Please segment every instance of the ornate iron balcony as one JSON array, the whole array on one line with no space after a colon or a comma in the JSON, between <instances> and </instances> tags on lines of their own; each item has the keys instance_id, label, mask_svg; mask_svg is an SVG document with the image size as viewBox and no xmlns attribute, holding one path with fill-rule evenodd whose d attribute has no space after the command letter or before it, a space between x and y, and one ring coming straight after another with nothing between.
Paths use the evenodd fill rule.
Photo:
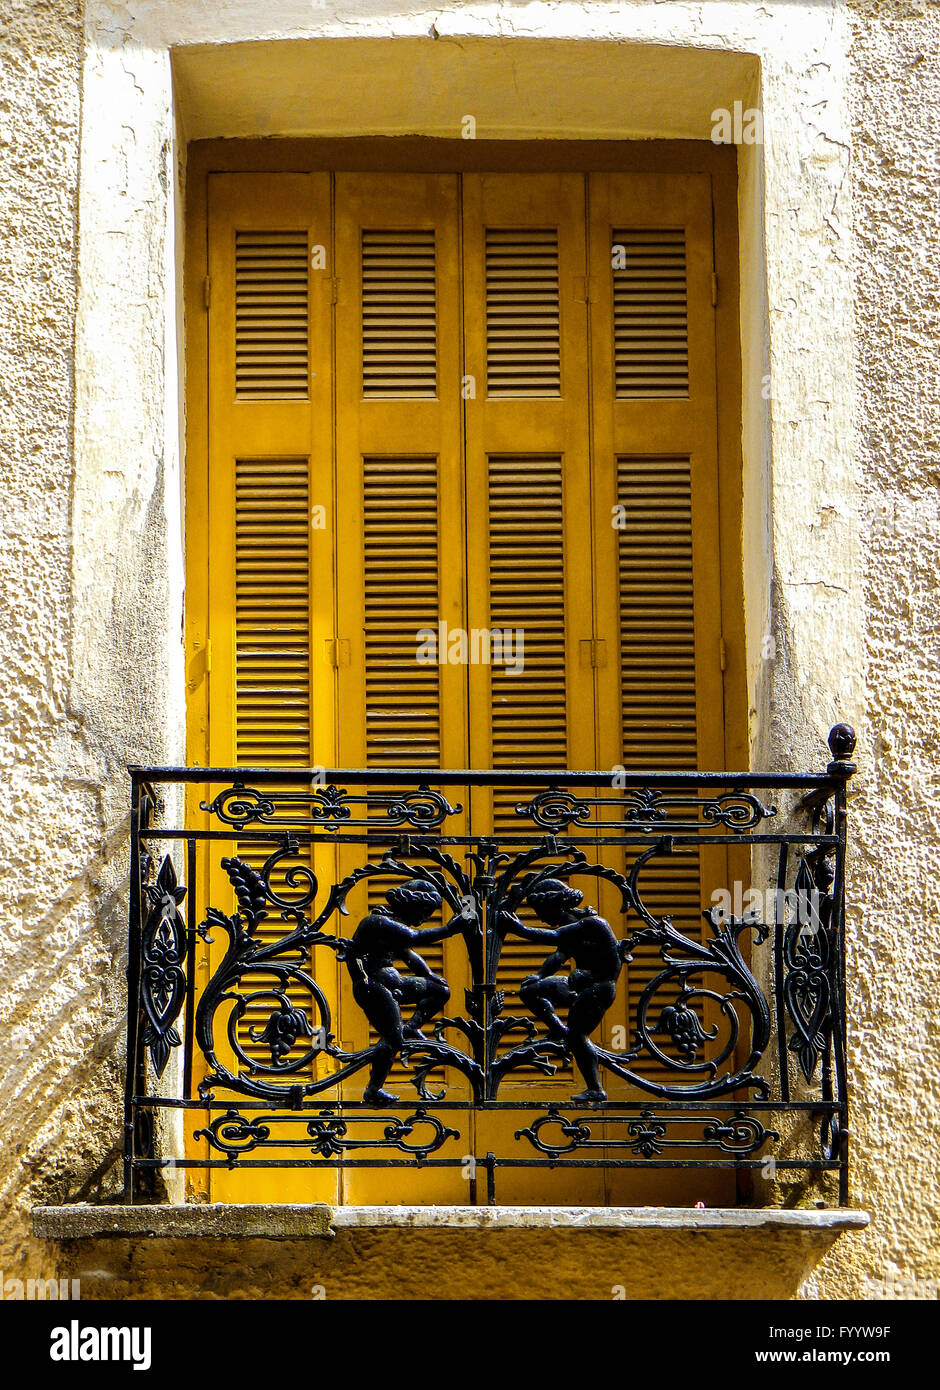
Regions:
<instances>
[{"instance_id":1,"label":"ornate iron balcony","mask_svg":"<svg viewBox=\"0 0 940 1390\"><path fill-rule=\"evenodd\" d=\"M125 1174L126 1200L152 1195L154 1170L166 1167L464 1167L471 1161L470 1194L494 1202L501 1168L720 1168L835 1172L842 1206L849 1200L843 947L847 782L853 771L854 731L838 724L828 737L832 760L815 774L225 769L132 767ZM498 1149L470 1154L470 1116L518 1111ZM663 900L675 883L695 884L698 932ZM183 1112L179 1152L169 1152L167 1114ZM426 959L446 940L448 967Z\"/></svg>"}]
</instances>

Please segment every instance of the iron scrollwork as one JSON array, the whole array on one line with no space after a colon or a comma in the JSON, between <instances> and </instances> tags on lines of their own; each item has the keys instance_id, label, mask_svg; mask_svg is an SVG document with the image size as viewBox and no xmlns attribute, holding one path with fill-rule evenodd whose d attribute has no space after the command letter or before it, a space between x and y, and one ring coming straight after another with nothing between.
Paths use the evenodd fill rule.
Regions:
<instances>
[{"instance_id":1,"label":"iron scrollwork","mask_svg":"<svg viewBox=\"0 0 940 1390\"><path fill-rule=\"evenodd\" d=\"M342 773L343 783L244 771L203 804L213 827L189 839L189 871L195 874L197 837L239 847L220 859L234 902L206 907L198 927L192 907L188 929L214 945L209 981L201 986L180 907L194 884L180 885L171 856L152 858L161 836L144 815L138 843L139 1047L159 1078L185 1031L205 1063L185 1058L193 1082L185 1103L210 1112L199 1137L227 1163L277 1148L307 1151L294 1162L355 1162L359 1149L404 1156L391 1161L451 1163L457 1131L442 1120L442 1111L495 1105L543 1110L515 1132L545 1162L612 1147L653 1165L675 1148L695 1148L728 1163L743 1162L780 1137L754 1113L788 1105L790 1072L799 1068L823 1166L844 1166L846 1149L842 954L846 781L853 771L851 730L836 726L826 776L628 775L621 797L596 774L550 775L515 805L518 824L482 837L454 830L456 773L436 789L426 775ZM766 954L775 1013L750 962L772 930L759 913L704 908L704 933L651 908L650 880L668 881L661 871L707 843L779 845L778 879L793 912L773 917L774 945ZM358 865L334 883L320 871L337 845L362 847ZM629 970L635 970L621 1040L605 1032ZM777 783L799 789L779 826L777 799L754 793ZM340 981L344 1026L337 1024L327 979ZM145 1135L135 1132L136 1163L156 1163ZM465 988L453 989L453 966L462 956ZM513 970L519 945L530 947L524 973ZM135 1117L149 1116L144 1078ZM766 1054L776 1027L776 1067ZM443 966L431 953L446 942Z\"/></svg>"},{"instance_id":2,"label":"iron scrollwork","mask_svg":"<svg viewBox=\"0 0 940 1390\"><path fill-rule=\"evenodd\" d=\"M637 857L628 878L587 859L583 850L554 836L514 857L493 848L474 854L480 871L473 882L452 857L428 843L419 848L436 868L391 851L334 886L319 917L305 915L318 889L310 867L298 863L284 872L295 897L272 888L271 871L299 850L290 836L258 872L237 858L223 860L240 906L232 916L210 907L202 930L222 928L230 947L198 1003L195 1034L212 1066L201 1090L218 1083L266 1099L286 1097L292 1105L369 1067L363 1102L380 1107L400 1099L384 1086L396 1058L407 1064L419 1098L430 1101L429 1075L451 1065L469 1079L476 1100L494 1099L507 1074L533 1069L549 1076L571 1057L585 1087L571 1099L580 1104L605 1102L602 1069L655 1094L709 1097L742 1087L763 1095L767 1083L753 1072L770 1036L768 1005L741 952L737 938L752 929L760 942L768 929L749 917L721 919L712 908L704 914L713 931L703 944L649 913L639 888L639 874L653 856L672 852L667 838ZM355 999L377 1040L356 1052L345 1052L334 1042L328 1001L307 965L310 949L319 946L333 950L345 966ZM618 1053L592 1040L614 1000L622 968L638 945L656 945L664 966L643 990L638 1003L633 1047ZM447 981L428 967L421 949L459 934L464 940L474 980L463 1015L443 1016L451 996ZM513 936L546 947L545 960L520 986L524 1015L504 1014L505 994L492 987L505 941ZM323 930L358 881L379 874L400 879L347 937ZM606 879L619 888L623 915L638 915L643 925L621 938L569 880L577 875ZM226 1004L228 1046L243 1070L237 1075L223 1064L213 1040L216 1014ZM264 1065L242 1042L243 1019L270 1005L267 1020L249 1030L250 1041L267 1043L271 1061ZM293 926L279 941L262 940L257 929L273 907ZM315 1080L290 1081L322 1052L340 1064L338 1070ZM677 1076L675 1082L651 1080L636 1063L647 1057ZM304 989L318 1015L314 1021L290 998L289 989ZM750 1044L744 1065L722 1071L744 1036ZM720 1027L701 1022L706 1004L725 1025L725 1036L714 1048ZM438 926L421 925L444 908L451 915ZM447 1041L448 1030L463 1035L466 1051ZM541 925L529 925L518 914L527 907ZM669 1039L671 1054L657 1039ZM722 983L710 988L708 975Z\"/></svg>"},{"instance_id":3,"label":"iron scrollwork","mask_svg":"<svg viewBox=\"0 0 940 1390\"><path fill-rule=\"evenodd\" d=\"M419 1106L411 1114L400 1116L375 1114L339 1115L332 1109L323 1109L313 1119L303 1115L266 1115L263 1120L251 1119L232 1107L195 1132L193 1138L206 1140L212 1150L222 1153L233 1167L240 1158L261 1148L302 1148L325 1159L364 1149L392 1149L421 1161L439 1149L450 1139L459 1139L461 1134ZM303 1130L299 1135L273 1135L273 1128L293 1125ZM356 1129L364 1125L380 1131L376 1134L357 1134Z\"/></svg>"},{"instance_id":4,"label":"iron scrollwork","mask_svg":"<svg viewBox=\"0 0 940 1390\"><path fill-rule=\"evenodd\" d=\"M527 1127L516 1132L516 1138L526 1138L535 1149L556 1159L579 1150L625 1148L639 1157L650 1159L660 1156L668 1149L715 1147L722 1152L739 1158L748 1157L780 1138L779 1132L765 1127L757 1117L741 1108L725 1119L710 1115L687 1115L680 1113L657 1113L651 1109L644 1109L637 1115L607 1114L570 1117L553 1105ZM543 1132L556 1126L562 1137L554 1142ZM682 1128L700 1130L701 1134L681 1138ZM595 1138L592 1126L602 1124L604 1132ZM615 1132L618 1126L624 1130L622 1137Z\"/></svg>"},{"instance_id":5,"label":"iron scrollwork","mask_svg":"<svg viewBox=\"0 0 940 1390\"><path fill-rule=\"evenodd\" d=\"M820 1060L827 1050L832 1021L831 1010L833 997L832 964L832 946L829 927L833 903L829 892L833 878L832 865L826 856L817 856L814 864L806 857L800 862L795 881L795 911L784 937L785 974L783 988L787 1010L794 1027L788 1044L789 1050L795 1053L805 1080L812 1083Z\"/></svg>"},{"instance_id":6,"label":"iron scrollwork","mask_svg":"<svg viewBox=\"0 0 940 1390\"><path fill-rule=\"evenodd\" d=\"M183 968L187 951L186 930L178 909L186 894L186 888L178 884L172 860L167 855L161 864L155 883L146 885L146 895L151 905L142 933L141 1001L147 1020L141 1039L142 1046L148 1049L157 1078L163 1075L173 1048L181 1046L181 1039L175 1025L185 998L186 980Z\"/></svg>"}]
</instances>

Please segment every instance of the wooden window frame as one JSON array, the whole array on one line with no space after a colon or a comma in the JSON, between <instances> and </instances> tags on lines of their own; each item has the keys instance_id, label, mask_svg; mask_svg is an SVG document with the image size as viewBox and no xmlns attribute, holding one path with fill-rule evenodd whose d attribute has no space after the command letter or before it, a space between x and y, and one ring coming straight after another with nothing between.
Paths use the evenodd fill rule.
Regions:
<instances>
[{"instance_id":1,"label":"wooden window frame","mask_svg":"<svg viewBox=\"0 0 940 1390\"><path fill-rule=\"evenodd\" d=\"M594 172L704 173L710 175L713 194L714 251L718 293L715 313L720 549L721 621L724 649L724 768L747 771L749 762L748 709L745 665L741 373L737 205L737 160L735 148L702 141L452 140L423 137L368 137L335 139L212 140L192 142L187 149L185 185L185 250L184 254L186 459L208 457L208 317L205 311L208 269L208 182L211 173L347 171L416 172ZM190 766L207 764L208 700L206 626L209 596L209 564L193 564L194 547L186 546L186 596L184 630L187 695L186 757ZM184 467L185 528L207 529L209 512L206 468Z\"/></svg>"}]
</instances>

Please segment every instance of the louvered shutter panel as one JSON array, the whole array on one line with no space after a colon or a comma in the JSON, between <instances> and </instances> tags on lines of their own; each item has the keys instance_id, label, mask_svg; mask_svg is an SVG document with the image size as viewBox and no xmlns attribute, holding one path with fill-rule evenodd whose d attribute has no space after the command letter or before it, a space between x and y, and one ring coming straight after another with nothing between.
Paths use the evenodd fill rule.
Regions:
<instances>
[{"instance_id":1,"label":"louvered shutter panel","mask_svg":"<svg viewBox=\"0 0 940 1390\"><path fill-rule=\"evenodd\" d=\"M394 231L363 229L361 245L362 319L362 369L364 397L435 397L437 386L437 335L435 237L433 229L407 229Z\"/></svg>"},{"instance_id":2,"label":"louvered shutter panel","mask_svg":"<svg viewBox=\"0 0 940 1390\"><path fill-rule=\"evenodd\" d=\"M395 180L377 175L341 174L336 179L338 303L336 309L337 359L347 365L337 382L338 574L338 635L349 643L349 658L338 669L340 765L373 768L466 766L465 669L417 661L421 630L437 633L440 620L460 625L462 596L463 474L460 434L459 297L456 250L457 180L452 176L407 175ZM456 999L462 998L460 945L435 943L420 952L433 972L446 974ZM341 1014L342 1040L359 1048L374 1039L342 973ZM350 896L351 930L361 915L381 902L393 878L370 879ZM362 1201L382 1200L387 1183L362 1172L347 1177ZM403 1097L416 1095L404 1068L396 1061L388 1084ZM346 874L363 861L363 847L353 845L340 851L341 870ZM457 1198L462 1185L458 1177L440 1173L440 1200ZM345 1090L350 1099L359 1095L369 1075L360 1072ZM452 1094L462 1094L462 1079L449 1077ZM373 845L367 858L377 862L384 851ZM413 1192L426 1190L427 1175Z\"/></svg>"},{"instance_id":3,"label":"louvered shutter panel","mask_svg":"<svg viewBox=\"0 0 940 1390\"><path fill-rule=\"evenodd\" d=\"M487 394L491 396L541 397L559 395L561 381L558 240L557 228L536 229L487 228L485 233L486 333Z\"/></svg>"},{"instance_id":4,"label":"louvered shutter panel","mask_svg":"<svg viewBox=\"0 0 940 1390\"><path fill-rule=\"evenodd\" d=\"M418 633L425 629L437 635L439 614L438 472L436 459L395 459L367 458L363 464L364 620L366 708L366 765L370 767L435 767L440 765L440 665L417 663Z\"/></svg>"},{"instance_id":5,"label":"louvered shutter panel","mask_svg":"<svg viewBox=\"0 0 940 1390\"><path fill-rule=\"evenodd\" d=\"M470 669L471 764L505 770L594 766L593 726L577 714L592 705L591 674L578 664L579 638L590 636L590 582L578 577L579 562L590 550L585 311L576 301L578 278L584 275L583 181L577 177L485 175L464 180L464 244L467 371L486 387L467 406L468 489L470 494L469 627L512 634L511 660ZM494 984L506 992L505 1013L526 1016L517 992L522 979L538 969L550 950L509 936L503 949ZM519 788L475 799L477 821L508 837L534 828L516 813ZM507 1095L532 1086L532 1072L507 1078ZM570 1091L571 1068L563 1068L557 1082ZM514 673L521 631L524 669ZM506 1047L520 1039L510 1033Z\"/></svg>"},{"instance_id":6,"label":"louvered shutter panel","mask_svg":"<svg viewBox=\"0 0 940 1390\"><path fill-rule=\"evenodd\" d=\"M308 247L306 230L235 231L235 351L237 396L246 399L285 398L306 399L308 383Z\"/></svg>"},{"instance_id":7,"label":"louvered shutter panel","mask_svg":"<svg viewBox=\"0 0 940 1390\"><path fill-rule=\"evenodd\" d=\"M310 270L311 247L329 243L329 179L318 175L211 175L209 189L209 264L211 289L208 318L210 447L207 510L212 533L205 564L212 644L210 760L220 766L304 768L312 765L317 692L323 701L322 638L324 613L332 615L331 566L315 567L311 510L316 503L329 518L331 361L329 280ZM263 991L278 984L275 975L252 978L253 1000L235 1025L242 1048L260 1065L271 1065L271 1049L260 1036L278 998ZM223 847L259 869L277 846L245 840ZM209 888L214 902L236 906L216 854ZM319 1019L307 990L291 986L288 997L315 1025ZM258 929L262 941L281 936L284 925L275 912ZM308 1051L309 1039L299 1038L290 1059ZM300 1082L314 1075L310 1064L292 1075Z\"/></svg>"},{"instance_id":8,"label":"louvered shutter panel","mask_svg":"<svg viewBox=\"0 0 940 1390\"><path fill-rule=\"evenodd\" d=\"M599 686L601 765L619 765L630 771L723 767L721 674L718 663L720 598L717 588L717 488L714 319L711 301L711 195L707 176L594 175L590 177L593 344L599 623L615 653L610 682ZM702 907L708 902L700 851L677 852L649 862L638 885L648 908L697 940L703 935ZM643 989L663 965L656 949L640 946L626 972L621 1022L632 1028ZM662 1070L648 1058L637 1069L655 1078ZM676 1056L670 1038L657 1034L658 1046ZM649 1021L655 1027L664 1001L658 997ZM623 815L623 801L613 797L611 814ZM614 867L629 867L629 856Z\"/></svg>"},{"instance_id":9,"label":"louvered shutter panel","mask_svg":"<svg viewBox=\"0 0 940 1390\"><path fill-rule=\"evenodd\" d=\"M307 459L238 459L236 463L235 532L236 599L235 610L236 707L236 759L242 766L306 767L310 758L310 510Z\"/></svg>"},{"instance_id":10,"label":"louvered shutter panel","mask_svg":"<svg viewBox=\"0 0 940 1390\"><path fill-rule=\"evenodd\" d=\"M620 659L623 765L632 770L654 767L682 770L697 766L691 488L688 458L622 457L617 462L618 505L622 507L622 525L618 528L619 564Z\"/></svg>"},{"instance_id":11,"label":"louvered shutter panel","mask_svg":"<svg viewBox=\"0 0 940 1390\"><path fill-rule=\"evenodd\" d=\"M688 320L685 233L682 228L646 229L614 229L611 251L613 274L615 388L618 398L644 399L688 396Z\"/></svg>"}]
</instances>

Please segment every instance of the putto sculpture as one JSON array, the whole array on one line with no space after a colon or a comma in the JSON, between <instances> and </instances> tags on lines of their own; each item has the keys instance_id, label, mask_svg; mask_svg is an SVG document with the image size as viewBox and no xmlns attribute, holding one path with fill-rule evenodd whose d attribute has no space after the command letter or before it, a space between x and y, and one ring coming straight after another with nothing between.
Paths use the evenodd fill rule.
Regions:
<instances>
[{"instance_id":1,"label":"putto sculpture","mask_svg":"<svg viewBox=\"0 0 940 1390\"><path fill-rule=\"evenodd\" d=\"M519 995L528 1009L547 1026L550 1037L562 1043L572 1055L586 1083L586 1089L571 1099L577 1103L603 1102L608 1097L600 1083L598 1051L590 1038L616 997L617 983L626 955L624 943L618 940L607 921L592 907L581 908L583 893L559 879L547 878L536 884L525 898L538 918L549 925L545 928L529 927L513 913L502 914L506 929L524 939L555 947L536 973L523 979ZM569 960L575 966L567 975L560 973ZM558 1008L566 1009L566 1023L559 1017Z\"/></svg>"},{"instance_id":2,"label":"putto sculpture","mask_svg":"<svg viewBox=\"0 0 940 1390\"><path fill-rule=\"evenodd\" d=\"M378 1036L372 1058L369 1081L363 1092L363 1100L370 1104L390 1104L400 1098L382 1088L393 1063L406 1041L422 1037L421 1028L445 1007L451 995L446 981L432 971L416 948L439 942L466 928L476 914L469 905L445 924L422 929L419 925L441 909L442 896L429 881L414 878L387 890L384 903L368 913L360 922L343 956L351 978L354 998ZM401 1005L415 1005L408 1023L403 1022ZM394 962L404 964L410 973L401 974Z\"/></svg>"}]
</instances>

